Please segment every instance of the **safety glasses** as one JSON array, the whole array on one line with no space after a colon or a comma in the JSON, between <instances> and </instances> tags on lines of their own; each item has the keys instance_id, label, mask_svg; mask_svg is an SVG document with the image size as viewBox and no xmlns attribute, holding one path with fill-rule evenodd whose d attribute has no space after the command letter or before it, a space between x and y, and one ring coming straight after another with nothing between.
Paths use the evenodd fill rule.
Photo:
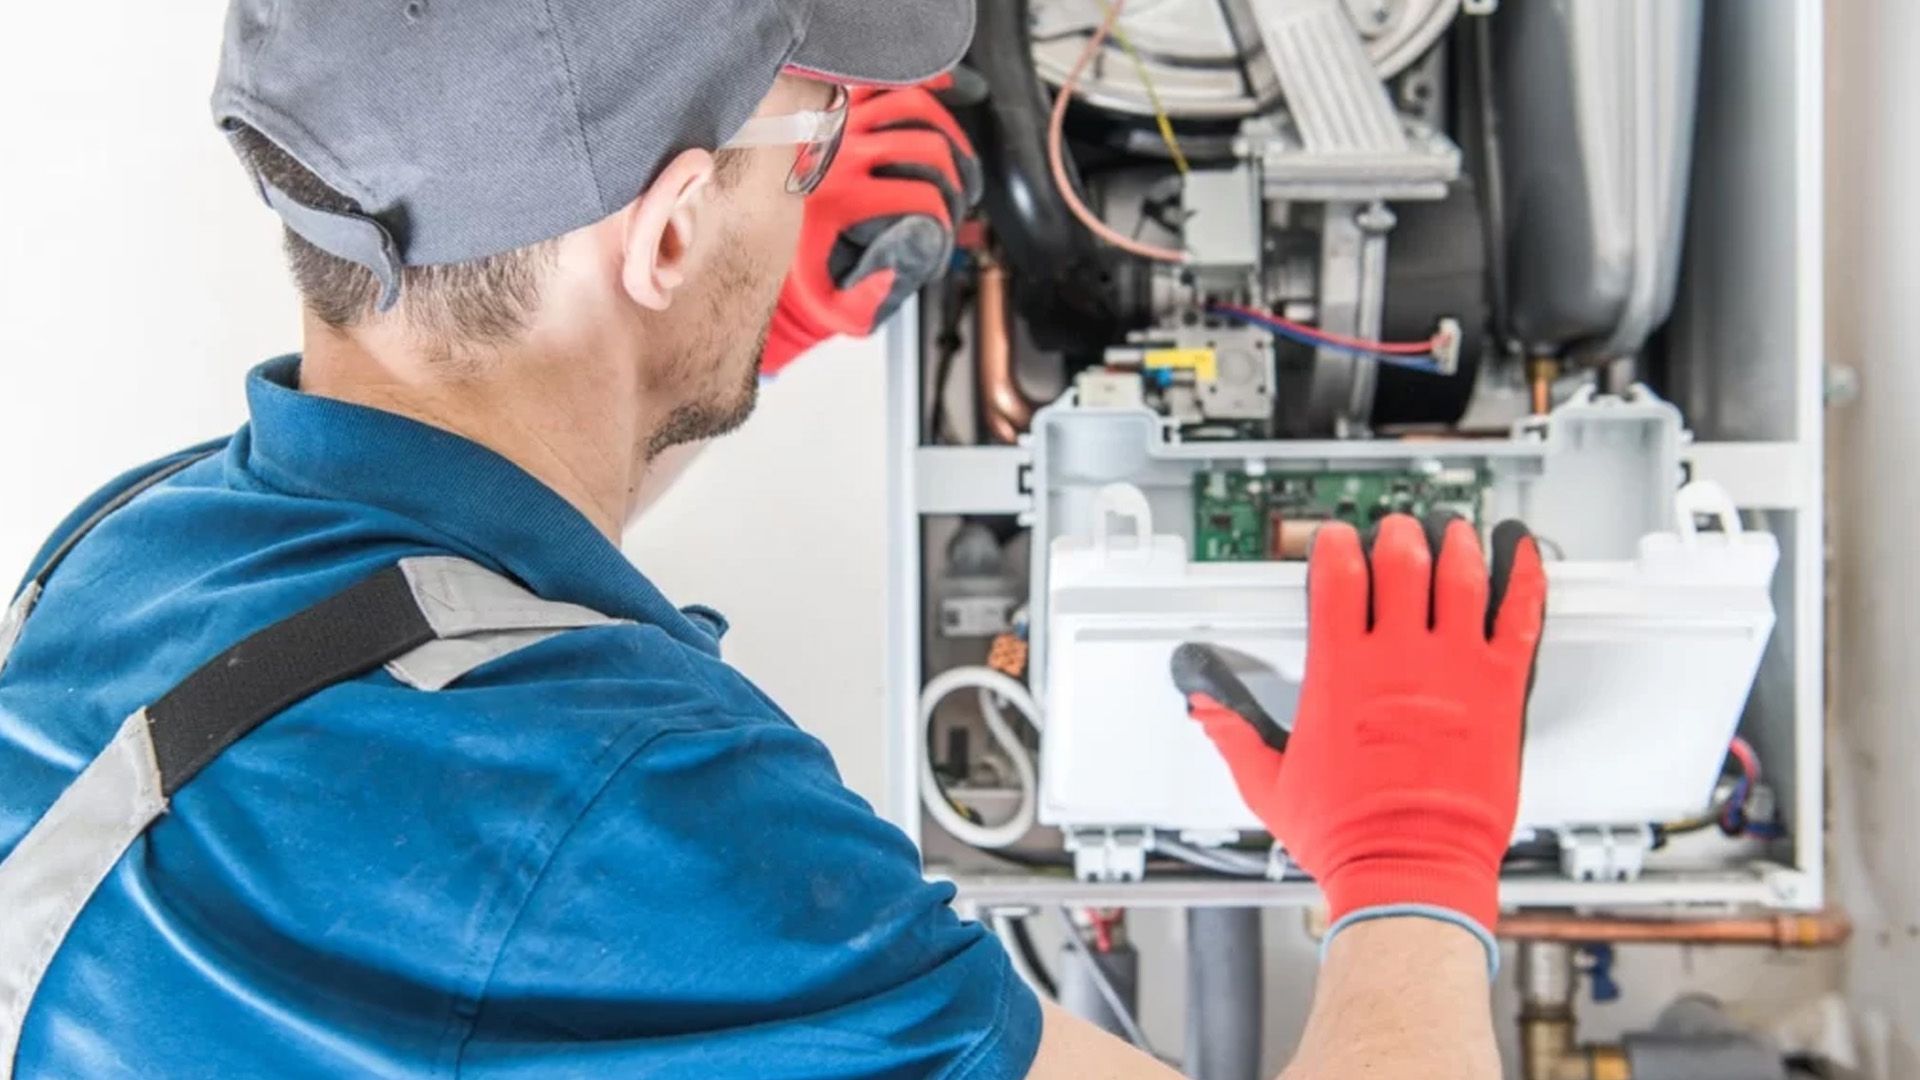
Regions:
<instances>
[{"instance_id":1,"label":"safety glasses","mask_svg":"<svg viewBox=\"0 0 1920 1080\"><path fill-rule=\"evenodd\" d=\"M845 131L848 106L848 92L844 86L835 86L832 99L824 110L809 110L779 116L759 117L748 120L734 137L723 144L722 149L796 145L800 148L786 182L787 192L803 195L810 194L820 185L838 152Z\"/></svg>"}]
</instances>

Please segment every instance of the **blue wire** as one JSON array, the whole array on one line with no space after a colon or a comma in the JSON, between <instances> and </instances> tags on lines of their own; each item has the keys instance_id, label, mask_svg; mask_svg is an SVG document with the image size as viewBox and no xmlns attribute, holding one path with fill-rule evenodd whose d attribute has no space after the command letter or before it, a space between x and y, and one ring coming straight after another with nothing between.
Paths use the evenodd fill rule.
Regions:
<instances>
[{"instance_id":1,"label":"blue wire","mask_svg":"<svg viewBox=\"0 0 1920 1080\"><path fill-rule=\"evenodd\" d=\"M1323 348L1347 354L1372 358L1381 363L1436 374L1440 368L1432 360L1414 360L1399 356L1380 354L1367 349L1322 339L1282 324L1231 310L1210 308L1212 314L1245 325L1259 326L1278 336L1316 349Z\"/></svg>"},{"instance_id":2,"label":"blue wire","mask_svg":"<svg viewBox=\"0 0 1920 1080\"><path fill-rule=\"evenodd\" d=\"M1722 831L1735 835L1744 835L1762 839L1779 839L1786 835L1785 829L1778 824L1754 821L1746 814L1746 803L1751 794L1750 785L1746 776L1738 778L1721 818Z\"/></svg>"},{"instance_id":3,"label":"blue wire","mask_svg":"<svg viewBox=\"0 0 1920 1080\"><path fill-rule=\"evenodd\" d=\"M1721 824L1724 831L1736 835L1744 831L1749 823L1745 815L1745 803L1750 791L1750 786L1746 776L1738 778L1721 816Z\"/></svg>"}]
</instances>

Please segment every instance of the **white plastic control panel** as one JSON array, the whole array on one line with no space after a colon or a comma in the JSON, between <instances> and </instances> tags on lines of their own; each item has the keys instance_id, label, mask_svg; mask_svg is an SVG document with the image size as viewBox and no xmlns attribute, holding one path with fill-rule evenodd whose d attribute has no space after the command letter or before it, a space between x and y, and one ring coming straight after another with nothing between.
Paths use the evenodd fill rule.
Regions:
<instances>
[{"instance_id":1,"label":"white plastic control panel","mask_svg":"<svg viewBox=\"0 0 1920 1080\"><path fill-rule=\"evenodd\" d=\"M1769 590L1779 553L1774 536L1742 531L1722 492L1699 484L1682 491L1681 531L1646 535L1634 560L1549 562L1549 609L1529 715L1519 824L1559 829L1582 825L1641 824L1689 817L1708 801L1775 620ZM1094 536L1057 538L1050 553L1045 737L1042 748L1040 820L1059 827L1146 827L1204 832L1261 828L1237 794L1221 759L1186 713L1167 673L1170 654L1183 641L1205 641L1224 649L1278 720L1290 723L1306 659L1304 563L1192 563L1182 537L1156 534L1144 495L1127 484L1102 490ZM1704 533L1694 527L1696 513L1708 513L1721 529Z\"/></svg>"}]
</instances>

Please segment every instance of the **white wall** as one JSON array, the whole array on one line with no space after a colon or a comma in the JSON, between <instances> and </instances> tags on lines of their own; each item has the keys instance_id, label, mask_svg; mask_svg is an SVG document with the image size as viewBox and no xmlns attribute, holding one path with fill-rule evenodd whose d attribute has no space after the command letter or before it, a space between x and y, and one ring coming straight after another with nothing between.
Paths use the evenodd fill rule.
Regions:
<instances>
[{"instance_id":1,"label":"white wall","mask_svg":"<svg viewBox=\"0 0 1920 1080\"><path fill-rule=\"evenodd\" d=\"M296 305L276 261L278 230L211 124L206 104L218 50L223 5L214 0L161 4L120 1L87 9L59 4L11 5L0 38L0 463L0 576L8 593L48 528L99 482L134 464L237 426L241 418L241 375L254 361L293 347Z\"/></svg>"},{"instance_id":2,"label":"white wall","mask_svg":"<svg viewBox=\"0 0 1920 1080\"><path fill-rule=\"evenodd\" d=\"M1912 53L1920 38L1920 7L1909 0L1837 0L1829 5L1828 318L1830 359L1857 369L1863 394L1856 403L1828 414L1834 507L1831 523L1837 599L1832 668L1834 862L1841 895L1857 922L1846 987L1872 1032L1878 1033L1881 1076L1920 1077L1920 859L1913 840L1920 823L1920 663L1920 568L1916 567L1915 540L1920 521L1920 351L1920 264L1913 251L1920 236L1920 127L1912 108L1920 98L1920 69Z\"/></svg>"},{"instance_id":3,"label":"white wall","mask_svg":"<svg viewBox=\"0 0 1920 1080\"><path fill-rule=\"evenodd\" d=\"M630 535L626 551L677 602L705 602L725 613L733 624L723 646L727 659L753 678L805 728L828 742L848 784L877 806L884 806L885 545L883 381L879 340L836 342L800 360L763 394L760 408L743 431L712 444Z\"/></svg>"}]
</instances>

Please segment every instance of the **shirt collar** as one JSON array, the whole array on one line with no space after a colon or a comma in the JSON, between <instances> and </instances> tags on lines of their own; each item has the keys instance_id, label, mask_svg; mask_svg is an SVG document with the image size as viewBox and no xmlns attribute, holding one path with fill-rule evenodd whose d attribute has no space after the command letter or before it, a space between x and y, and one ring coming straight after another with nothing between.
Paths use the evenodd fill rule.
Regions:
<instances>
[{"instance_id":1,"label":"shirt collar","mask_svg":"<svg viewBox=\"0 0 1920 1080\"><path fill-rule=\"evenodd\" d=\"M609 616L653 624L689 646L717 656L716 637L682 613L581 513L552 490L499 454L461 436L387 412L298 391L298 356L286 356L260 365L249 374L246 390L251 421L234 443L245 468L272 487L297 495L364 503L410 518L455 541L460 553L511 575L544 598L583 605Z\"/></svg>"}]
</instances>

